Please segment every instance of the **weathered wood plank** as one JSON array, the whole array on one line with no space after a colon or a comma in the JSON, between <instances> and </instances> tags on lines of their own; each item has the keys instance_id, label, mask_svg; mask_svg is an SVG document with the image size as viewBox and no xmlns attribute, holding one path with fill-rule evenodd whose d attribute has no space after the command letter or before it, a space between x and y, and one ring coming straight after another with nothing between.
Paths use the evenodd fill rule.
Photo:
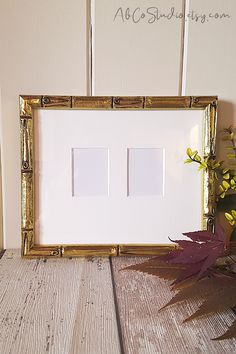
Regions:
<instances>
[{"instance_id":1,"label":"weathered wood plank","mask_svg":"<svg viewBox=\"0 0 236 354\"><path fill-rule=\"evenodd\" d=\"M132 271L121 271L119 270L129 265L143 261L145 258L125 258L121 257L112 259L113 269L121 327L123 342L125 353L146 354L161 353L170 354L178 353L182 354L187 353L230 353L235 351L236 347L236 340L214 341L209 340L224 332L236 317L231 310L225 316L216 315L182 324L183 319L192 313L198 304L193 304L182 303L175 307L174 306L159 312L159 309L168 302L172 295L166 282L155 277Z\"/></svg>"},{"instance_id":2,"label":"weathered wood plank","mask_svg":"<svg viewBox=\"0 0 236 354\"><path fill-rule=\"evenodd\" d=\"M108 259L100 258L90 258L90 260L85 263L81 275L81 280L80 295L78 301L76 319L72 339L71 354L81 353L96 354L113 354L120 353L120 347L118 337L117 325L113 323L115 319L114 310L114 305L113 290L111 286L110 267Z\"/></svg>"},{"instance_id":3,"label":"weathered wood plank","mask_svg":"<svg viewBox=\"0 0 236 354\"><path fill-rule=\"evenodd\" d=\"M32 260L20 259L20 251L6 251L0 262L0 353L8 354L13 353L29 354L34 353L38 354L47 353L61 354L88 353L119 353L119 345L115 311L112 293L112 286L108 259L95 258L91 260L85 258L73 259L64 259Z\"/></svg>"}]
</instances>

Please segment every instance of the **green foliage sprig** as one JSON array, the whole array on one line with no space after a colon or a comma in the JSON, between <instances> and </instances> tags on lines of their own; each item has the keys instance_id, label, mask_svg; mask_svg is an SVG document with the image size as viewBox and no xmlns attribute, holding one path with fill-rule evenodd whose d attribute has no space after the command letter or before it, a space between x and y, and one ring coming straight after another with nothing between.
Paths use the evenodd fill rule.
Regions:
<instances>
[{"instance_id":1,"label":"green foliage sprig","mask_svg":"<svg viewBox=\"0 0 236 354\"><path fill-rule=\"evenodd\" d=\"M232 194L232 192L236 191L236 139L234 131L232 125L230 127L224 130L224 135L223 140L227 142L226 150L228 151L227 155L228 161L229 166L225 166L225 162L209 157L205 158L200 156L197 150L194 151L189 147L186 152L188 157L185 161L186 164L195 163L199 164L198 170L211 170L213 173L213 178L218 181L218 190L216 194L216 199L223 198L228 194ZM236 225L236 210L232 210L224 214L226 218L232 227Z\"/></svg>"},{"instance_id":2,"label":"green foliage sprig","mask_svg":"<svg viewBox=\"0 0 236 354\"><path fill-rule=\"evenodd\" d=\"M236 210L231 210L231 212L227 213L225 213L225 216L226 218L229 222L231 226L234 226L236 222Z\"/></svg>"},{"instance_id":3,"label":"green foliage sprig","mask_svg":"<svg viewBox=\"0 0 236 354\"><path fill-rule=\"evenodd\" d=\"M229 168L225 168L223 165L223 161L219 161L215 159L201 157L198 153L198 151L192 151L189 147L186 152L188 156L188 157L185 161L186 165L187 164L194 162L198 164L199 164L198 170L205 170L209 169L209 170L213 171L213 175L216 180L219 181L219 190L217 196L217 198L224 198L227 192L236 190L236 171L232 170Z\"/></svg>"},{"instance_id":4,"label":"green foliage sprig","mask_svg":"<svg viewBox=\"0 0 236 354\"><path fill-rule=\"evenodd\" d=\"M236 166L236 139L235 134L233 130L232 126L228 127L230 128L224 129L225 136L222 139L230 143L226 147L226 148L229 152L227 155L227 156L229 160L233 160L233 164L235 168Z\"/></svg>"}]
</instances>

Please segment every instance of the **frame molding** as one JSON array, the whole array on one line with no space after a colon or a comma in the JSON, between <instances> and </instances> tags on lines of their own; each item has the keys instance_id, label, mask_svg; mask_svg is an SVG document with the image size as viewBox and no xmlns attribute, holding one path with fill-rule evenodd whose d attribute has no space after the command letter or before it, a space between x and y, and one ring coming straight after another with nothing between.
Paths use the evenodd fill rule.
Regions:
<instances>
[{"instance_id":1,"label":"frame molding","mask_svg":"<svg viewBox=\"0 0 236 354\"><path fill-rule=\"evenodd\" d=\"M21 133L21 223L22 245L22 256L27 258L42 257L65 257L88 256L115 256L126 255L130 256L139 255L152 255L163 254L171 250L177 246L173 245L133 245L129 244L121 245L55 245L45 246L35 244L34 229L34 150L33 125L33 113L34 109L49 109L106 110L116 110L120 109L131 110L174 110L178 109L195 110L204 110L205 114L204 139L204 156L215 158L216 140L217 110L218 102L217 96L178 96L174 97L140 96L69 96L37 96L23 95L19 97L20 109ZM203 174L203 229L212 230L214 226L215 212L216 207L215 202L215 187L212 176L212 171Z\"/></svg>"}]
</instances>

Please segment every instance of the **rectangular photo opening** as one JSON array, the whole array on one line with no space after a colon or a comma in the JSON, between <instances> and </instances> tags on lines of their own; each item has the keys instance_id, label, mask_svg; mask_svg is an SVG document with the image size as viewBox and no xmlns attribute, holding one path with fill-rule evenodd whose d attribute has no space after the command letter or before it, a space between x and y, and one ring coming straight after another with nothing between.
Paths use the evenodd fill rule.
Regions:
<instances>
[{"instance_id":1,"label":"rectangular photo opening","mask_svg":"<svg viewBox=\"0 0 236 354\"><path fill-rule=\"evenodd\" d=\"M128 155L128 196L156 196L154 195L163 196L164 194L164 148L129 148L127 153Z\"/></svg>"},{"instance_id":2,"label":"rectangular photo opening","mask_svg":"<svg viewBox=\"0 0 236 354\"><path fill-rule=\"evenodd\" d=\"M109 153L107 148L72 148L72 195L76 197L97 196L108 196L109 192Z\"/></svg>"}]
</instances>

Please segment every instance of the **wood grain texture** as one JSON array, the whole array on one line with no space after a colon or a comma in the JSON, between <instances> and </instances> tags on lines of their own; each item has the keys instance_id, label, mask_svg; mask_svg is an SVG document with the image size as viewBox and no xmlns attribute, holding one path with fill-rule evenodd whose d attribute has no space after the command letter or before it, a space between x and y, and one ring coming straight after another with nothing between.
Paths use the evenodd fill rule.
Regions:
<instances>
[{"instance_id":1,"label":"wood grain texture","mask_svg":"<svg viewBox=\"0 0 236 354\"><path fill-rule=\"evenodd\" d=\"M67 354L120 353L119 345L109 265L109 260L97 258L91 259L51 259L46 261L42 260L21 260L19 251L6 251L0 262L0 321L1 325L0 336L0 353L10 354L41 354L46 353Z\"/></svg>"},{"instance_id":2,"label":"wood grain texture","mask_svg":"<svg viewBox=\"0 0 236 354\"><path fill-rule=\"evenodd\" d=\"M120 353L120 348L117 327L115 320L113 291L111 285L111 277L110 266L108 258L91 258L84 266L81 276L81 280L80 295L78 301L76 317L72 340L71 353L106 354L115 354Z\"/></svg>"},{"instance_id":3,"label":"wood grain texture","mask_svg":"<svg viewBox=\"0 0 236 354\"><path fill-rule=\"evenodd\" d=\"M119 258L112 259L114 277L121 327L124 349L125 353L136 354L146 354L161 353L170 354L178 353L182 354L187 353L211 353L209 354L231 353L235 351L236 347L236 340L228 340L220 342L211 341L210 338L214 338L225 331L235 318L234 312L228 311L225 316L219 314L190 322L182 325L182 321L196 309L197 303L182 303L159 312L159 309L171 299L172 295L166 282L161 280L156 277L132 271L120 271L123 267L140 262L148 258Z\"/></svg>"}]
</instances>

